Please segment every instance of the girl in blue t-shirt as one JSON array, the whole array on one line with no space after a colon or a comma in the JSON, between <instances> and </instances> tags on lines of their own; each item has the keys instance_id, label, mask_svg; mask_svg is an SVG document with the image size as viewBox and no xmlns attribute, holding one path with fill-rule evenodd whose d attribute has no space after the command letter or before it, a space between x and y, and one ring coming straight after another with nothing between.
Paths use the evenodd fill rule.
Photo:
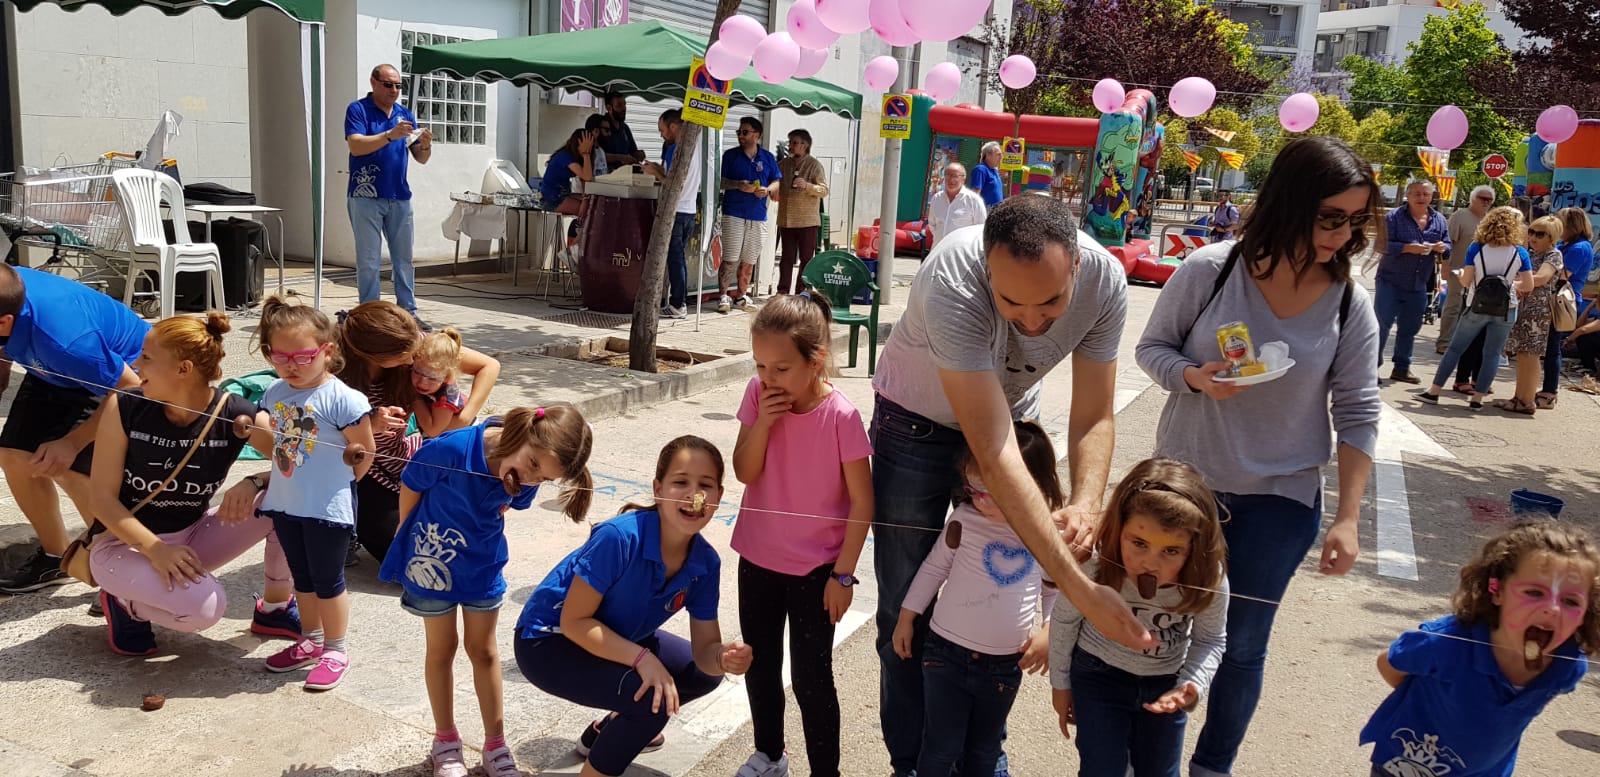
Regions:
<instances>
[{"instance_id":1,"label":"girl in blue t-shirt","mask_svg":"<svg viewBox=\"0 0 1600 777\"><path fill-rule=\"evenodd\" d=\"M453 714L453 666L458 638L455 610L461 609L465 648L472 665L485 733L482 759L484 771L492 777L510 777L521 774L505 741L500 663L495 639L497 614L507 588L502 571L509 558L503 515L508 508L528 509L543 481L561 479L572 487L561 495L566 516L582 522L593 494L587 465L593 437L580 411L569 405L545 407L512 409L504 418L491 417L482 425L449 431L424 443L403 471L399 507L403 522L380 571L380 579L402 584L401 608L424 618L426 642L426 684L436 729L430 757L436 777L464 777L467 771Z\"/></svg>"},{"instance_id":2,"label":"girl in blue t-shirt","mask_svg":"<svg viewBox=\"0 0 1600 777\"><path fill-rule=\"evenodd\" d=\"M1542 520L1520 523L1488 541L1476 558L1460 570L1460 586L1453 597L1454 613L1402 634L1378 660L1378 671L1394 689L1361 732L1360 741L1374 743L1372 775L1448 774L1452 777L1508 777L1513 774L1520 739L1529 724L1555 696L1572 692L1586 670L1587 656L1600 651L1600 544L1574 525Z\"/></svg>"},{"instance_id":3,"label":"girl in blue t-shirt","mask_svg":"<svg viewBox=\"0 0 1600 777\"><path fill-rule=\"evenodd\" d=\"M309 690L328 690L338 685L349 664L345 643L350 607L345 591L344 560L354 528L354 485L369 469L374 442L368 399L333 376L343 365L334 322L314 306L287 303L274 296L263 303L258 334L262 351L280 378L267 388L260 403L270 418L271 431L257 430L250 443L272 461L271 485L257 481L265 489L258 510L270 518L289 565L302 620L302 640L265 660L268 671L285 672L312 666L304 685Z\"/></svg>"},{"instance_id":4,"label":"girl in blue t-shirt","mask_svg":"<svg viewBox=\"0 0 1600 777\"><path fill-rule=\"evenodd\" d=\"M626 505L621 515L594 528L588 541L558 564L532 594L517 623L515 651L519 668L531 683L548 693L584 706L613 710L611 715L590 725L580 737L576 752L587 759L581 777L617 777L643 750L660 747L659 734L680 705L711 692L725 674L742 674L751 666L752 650L737 640L724 644L717 618L720 563L717 553L700 534L713 515L723 493L724 460L718 448L702 438L686 435L669 442L660 454L653 483L654 506ZM690 612L690 641L660 628L666 621L683 608Z\"/></svg>"}]
</instances>

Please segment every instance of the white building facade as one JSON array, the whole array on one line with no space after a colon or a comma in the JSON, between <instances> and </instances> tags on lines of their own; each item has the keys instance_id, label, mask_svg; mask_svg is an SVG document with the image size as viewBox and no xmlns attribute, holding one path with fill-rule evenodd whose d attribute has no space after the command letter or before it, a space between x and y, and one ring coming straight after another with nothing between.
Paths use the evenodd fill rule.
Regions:
<instances>
[{"instance_id":1,"label":"white building facade","mask_svg":"<svg viewBox=\"0 0 1600 777\"><path fill-rule=\"evenodd\" d=\"M1419 39L1427 17L1449 13L1446 5L1476 4L1484 6L1489 28L1500 35L1508 49L1517 50L1525 36L1523 32L1508 21L1500 10L1498 0L1459 0L1447 3L1436 0L1321 0L1321 12L1318 18L1314 48L1313 69L1321 86L1328 91L1339 91L1348 76L1340 70L1340 63L1348 56L1353 55L1388 63L1403 62L1407 55L1407 45Z\"/></svg>"}]
</instances>

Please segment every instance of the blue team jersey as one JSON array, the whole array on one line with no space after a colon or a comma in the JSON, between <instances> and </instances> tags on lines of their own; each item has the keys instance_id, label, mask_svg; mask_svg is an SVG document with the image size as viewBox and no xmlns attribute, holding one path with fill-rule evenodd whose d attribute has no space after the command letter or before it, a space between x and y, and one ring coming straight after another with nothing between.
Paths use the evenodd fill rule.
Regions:
<instances>
[{"instance_id":1,"label":"blue team jersey","mask_svg":"<svg viewBox=\"0 0 1600 777\"><path fill-rule=\"evenodd\" d=\"M1380 771L1396 775L1427 774L1455 777L1511 777L1523 731L1555 696L1573 691L1587 668L1575 641L1570 639L1555 651L1556 657L1542 673L1521 690L1515 689L1501 672L1489 643L1490 635L1487 627L1465 627L1449 615L1402 634L1388 649L1389 664L1408 675L1382 704L1361 732L1360 743L1375 743L1371 761Z\"/></svg>"},{"instance_id":2,"label":"blue team jersey","mask_svg":"<svg viewBox=\"0 0 1600 777\"><path fill-rule=\"evenodd\" d=\"M763 186L768 186L781 178L776 159L769 151L758 146L753 160L741 147L732 148L723 153L721 178L743 182L754 181ZM758 222L766 221L768 210L767 199L735 189L724 191L722 208L725 215Z\"/></svg>"},{"instance_id":3,"label":"blue team jersey","mask_svg":"<svg viewBox=\"0 0 1600 777\"><path fill-rule=\"evenodd\" d=\"M407 179L409 158L408 137L390 141L372 153L359 156L349 155L349 182L347 194L352 198L367 198L409 200L412 196ZM345 117L345 137L352 135L380 135L392 129L404 119L416 127L416 119L409 109L397 102L387 116L374 104L370 92L367 96L350 104Z\"/></svg>"},{"instance_id":4,"label":"blue team jersey","mask_svg":"<svg viewBox=\"0 0 1600 777\"><path fill-rule=\"evenodd\" d=\"M491 472L485 453L484 434L487 428L499 426L500 418L490 418L483 424L446 432L425 442L408 463L402 475L402 484L421 495L417 506L404 521L378 575L384 581L401 583L414 597L450 602L471 602L503 596L506 586L502 571L509 558L502 508L528 509L538 492L537 486L524 486L515 498L506 492L499 477Z\"/></svg>"},{"instance_id":5,"label":"blue team jersey","mask_svg":"<svg viewBox=\"0 0 1600 777\"><path fill-rule=\"evenodd\" d=\"M21 311L15 316L11 336L0 340L8 357L39 379L58 387L86 389L96 396L104 395L121 379L125 366L137 359L151 326L119 301L72 280L50 273L19 266L16 271L26 292Z\"/></svg>"},{"instance_id":6,"label":"blue team jersey","mask_svg":"<svg viewBox=\"0 0 1600 777\"><path fill-rule=\"evenodd\" d=\"M560 612L574 578L580 578L604 597L594 617L624 638L637 642L651 635L680 610L687 609L692 619L706 621L717 619L721 559L704 537L694 536L685 563L669 580L660 547L660 516L654 509L627 513L596 526L587 542L560 562L546 577L527 602L515 627L521 638L539 638L560 633Z\"/></svg>"}]
</instances>

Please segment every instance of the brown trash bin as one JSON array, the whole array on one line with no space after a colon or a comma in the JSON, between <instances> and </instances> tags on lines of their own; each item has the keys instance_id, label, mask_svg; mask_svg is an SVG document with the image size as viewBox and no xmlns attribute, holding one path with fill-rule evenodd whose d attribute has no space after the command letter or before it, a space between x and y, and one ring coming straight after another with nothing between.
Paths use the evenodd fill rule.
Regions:
<instances>
[{"instance_id":1,"label":"brown trash bin","mask_svg":"<svg viewBox=\"0 0 1600 777\"><path fill-rule=\"evenodd\" d=\"M631 313L642 281L643 266L655 213L655 200L594 196L591 203L585 228L579 273L584 305L592 311L625 314Z\"/></svg>"}]
</instances>

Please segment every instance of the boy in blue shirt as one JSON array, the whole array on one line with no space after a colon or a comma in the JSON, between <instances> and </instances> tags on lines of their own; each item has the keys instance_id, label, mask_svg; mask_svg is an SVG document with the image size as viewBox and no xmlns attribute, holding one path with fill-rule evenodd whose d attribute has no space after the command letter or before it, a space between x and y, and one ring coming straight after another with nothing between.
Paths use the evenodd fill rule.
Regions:
<instances>
[{"instance_id":1,"label":"boy in blue shirt","mask_svg":"<svg viewBox=\"0 0 1600 777\"><path fill-rule=\"evenodd\" d=\"M0 436L0 463L13 496L39 537L40 548L17 568L0 575L0 592L18 594L72 581L59 568L59 557L70 541L61 516L57 483L85 516L89 516L88 476L101 403L109 389L133 389L141 382L129 365L138 357L150 327L124 304L79 283L50 273L0 264L0 344L8 358L27 371ZM10 381L8 367L1 389Z\"/></svg>"},{"instance_id":2,"label":"boy in blue shirt","mask_svg":"<svg viewBox=\"0 0 1600 777\"><path fill-rule=\"evenodd\" d=\"M727 150L722 157L722 230L723 262L718 276L721 293L717 312L727 313L732 306L746 307L750 304L746 292L767 235L767 200L778 201L781 189L773 184L781 178L776 158L761 145L763 126L757 118L741 118L738 132L739 147Z\"/></svg>"}]
</instances>

